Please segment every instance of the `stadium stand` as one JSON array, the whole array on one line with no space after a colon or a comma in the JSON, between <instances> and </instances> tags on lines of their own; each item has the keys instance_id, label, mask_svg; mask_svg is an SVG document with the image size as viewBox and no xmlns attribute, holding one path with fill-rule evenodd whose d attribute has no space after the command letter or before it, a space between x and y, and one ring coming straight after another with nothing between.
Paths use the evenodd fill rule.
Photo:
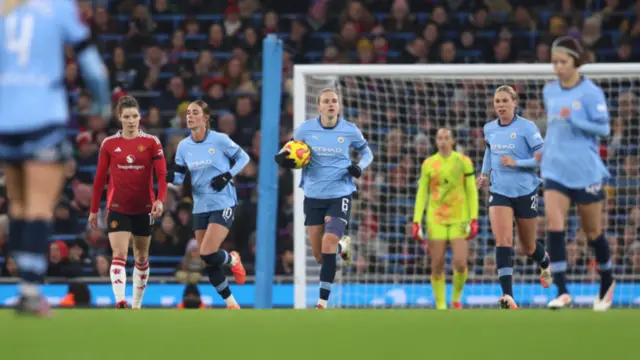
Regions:
<instances>
[{"instance_id":1,"label":"stadium stand","mask_svg":"<svg viewBox=\"0 0 640 360\"><path fill-rule=\"evenodd\" d=\"M281 141L289 139L293 124L291 81L294 63L360 64L549 62L549 46L555 37L566 34L580 38L590 50L590 62L633 62L640 58L640 1L580 0L452 0L440 3L434 0L302 0L290 1L226 0L108 0L79 2L86 22L91 26L109 70L114 102L126 93L140 100L144 112L143 129L162 138L168 162L172 162L178 141L185 136L185 111L190 100L203 99L213 109L212 128L227 134L250 153L252 161L236 180L240 202L234 227L223 247L240 251L252 273L256 234L256 185L260 138L261 40L267 34L275 33L286 42L283 70L284 81ZM91 100L78 75L78 66L69 52L64 81L73 113L69 133L76 143L76 159L67 166L67 183L56 212L55 236L51 240L48 276L55 277L95 276L108 279L110 252L104 231L88 229L87 220L93 178L100 142L119 128L117 121L88 116ZM638 189L638 104L637 93L629 92L617 100L613 135L600 151L615 168L623 169L611 185L609 207L609 222L619 232L610 234L619 272L631 272L633 254L640 253L638 232L640 208L636 203L622 203L617 200L630 198L624 189ZM165 212L154 233L150 259L154 275L177 275L182 282L199 272L199 258L194 258L190 219L189 187L170 189ZM281 275L293 274L292 212L292 175L282 171L280 179L276 272ZM576 232L570 250L574 271L586 271L591 265L583 235ZM468 123L463 130L467 151L479 165L483 151L476 142L484 117ZM0 277L16 277L15 263L4 255L7 231L6 215L0 215ZM404 231L368 223L381 239L397 242L410 241ZM396 160L378 153L374 171L380 171ZM402 141L393 130L382 133L388 144ZM7 201L3 187L0 191L0 213L7 214ZM481 237L488 240L488 222L485 215L481 220ZM470 261L482 272L484 257L479 255ZM523 109L531 118L540 118L533 107ZM363 265L358 271L379 271ZM577 228L573 217L570 228ZM406 271L402 266L393 271Z\"/></svg>"}]
</instances>

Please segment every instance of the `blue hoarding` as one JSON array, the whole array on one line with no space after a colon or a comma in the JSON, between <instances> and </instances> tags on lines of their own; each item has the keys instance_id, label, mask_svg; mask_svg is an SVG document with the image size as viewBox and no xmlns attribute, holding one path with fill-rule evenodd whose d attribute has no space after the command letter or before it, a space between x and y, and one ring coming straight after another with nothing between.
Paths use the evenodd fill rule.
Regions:
<instances>
[{"instance_id":1,"label":"blue hoarding","mask_svg":"<svg viewBox=\"0 0 640 360\"><path fill-rule=\"evenodd\" d=\"M429 307L433 305L431 286L427 284L335 284L332 293L331 303L345 307L403 307L408 306ZM144 299L143 306L156 307L174 307L181 301L184 285L176 284L148 284ZM538 284L515 284L514 295L520 306L543 306L556 295L556 288L544 289ZM469 284L465 287L463 302L466 306L495 306L500 293L500 287L496 284ZM616 288L614 298L614 305L624 307L640 307L640 283L619 283ZM568 285L576 305L590 305L598 291L598 285L590 283L576 283ZM115 305L110 284L89 284L92 305L110 307ZM274 284L272 291L273 306L281 308L293 307L293 284ZM252 307L255 303L255 287L252 283L245 285L232 285L233 295L243 307ZM3 283L0 287L0 306L10 306L16 302L17 285ZM45 285L42 290L52 304L58 304L67 292L67 285ZM204 304L222 306L223 302L209 284L199 284ZM310 284L307 288L307 299L310 306L314 304L318 295L318 287ZM132 292L130 284L126 293L130 296ZM447 292L452 293L449 285Z\"/></svg>"}]
</instances>

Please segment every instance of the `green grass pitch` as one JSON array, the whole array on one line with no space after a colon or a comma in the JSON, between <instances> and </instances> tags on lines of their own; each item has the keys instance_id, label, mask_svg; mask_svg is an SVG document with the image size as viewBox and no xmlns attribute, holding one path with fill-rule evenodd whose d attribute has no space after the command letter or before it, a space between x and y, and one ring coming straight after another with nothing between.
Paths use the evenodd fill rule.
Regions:
<instances>
[{"instance_id":1,"label":"green grass pitch","mask_svg":"<svg viewBox=\"0 0 640 360\"><path fill-rule=\"evenodd\" d=\"M586 359L603 360L640 359L640 310L614 310L600 314L589 310L567 310L563 311L531 310L508 311L471 309L454 311L416 310L237 310L142 310L138 311L126 310L57 310L53 319L17 318L11 310L0 310L0 359L83 360L122 359L145 360L182 359L241 360L294 359L299 360L320 359L325 360L348 359L352 360L381 359L404 360L408 355L414 359L509 360Z\"/></svg>"}]
</instances>

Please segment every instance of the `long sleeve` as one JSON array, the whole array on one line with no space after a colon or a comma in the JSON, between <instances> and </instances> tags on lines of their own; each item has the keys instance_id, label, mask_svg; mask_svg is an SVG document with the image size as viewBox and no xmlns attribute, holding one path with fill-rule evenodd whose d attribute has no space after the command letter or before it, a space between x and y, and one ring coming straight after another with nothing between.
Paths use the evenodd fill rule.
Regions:
<instances>
[{"instance_id":1,"label":"long sleeve","mask_svg":"<svg viewBox=\"0 0 640 360\"><path fill-rule=\"evenodd\" d=\"M535 158L530 158L528 159L519 159L515 161L516 165L516 167L523 168L536 168L538 164Z\"/></svg>"},{"instance_id":2,"label":"long sleeve","mask_svg":"<svg viewBox=\"0 0 640 360\"><path fill-rule=\"evenodd\" d=\"M428 197L429 179L428 164L426 160L422 165L421 174L418 184L418 191L416 197L414 209L413 223L421 223L422 221L425 210Z\"/></svg>"},{"instance_id":3,"label":"long sleeve","mask_svg":"<svg viewBox=\"0 0 640 360\"><path fill-rule=\"evenodd\" d=\"M101 198L107 179L107 172L109 168L110 164L110 156L103 143L100 149L98 163L93 185L91 202L90 211L92 213L98 213Z\"/></svg>"},{"instance_id":4,"label":"long sleeve","mask_svg":"<svg viewBox=\"0 0 640 360\"><path fill-rule=\"evenodd\" d=\"M167 172L166 159L165 161L164 152L160 140L156 137L154 137L155 141L154 145L152 149L152 154L153 164L155 172L157 178L158 186L157 199L165 203L166 195L168 190L168 186L166 178Z\"/></svg>"},{"instance_id":5,"label":"long sleeve","mask_svg":"<svg viewBox=\"0 0 640 360\"><path fill-rule=\"evenodd\" d=\"M586 119L578 118L572 118L569 122L578 128L588 133L594 134L602 137L610 135L610 126L609 122L593 122Z\"/></svg>"},{"instance_id":6,"label":"long sleeve","mask_svg":"<svg viewBox=\"0 0 640 360\"><path fill-rule=\"evenodd\" d=\"M166 180L167 170L166 161L164 157L154 158L154 166L155 172L157 179L158 184L157 199L165 203L166 196L168 189L168 184Z\"/></svg>"},{"instance_id":7,"label":"long sleeve","mask_svg":"<svg viewBox=\"0 0 640 360\"><path fill-rule=\"evenodd\" d=\"M475 172L470 158L465 158L465 192L466 198L469 208L469 215L471 219L477 219L479 210L478 199L478 192L477 190Z\"/></svg>"},{"instance_id":8,"label":"long sleeve","mask_svg":"<svg viewBox=\"0 0 640 360\"><path fill-rule=\"evenodd\" d=\"M484 174L489 174L491 170L491 153L489 147L487 146L484 153L483 163L481 173Z\"/></svg>"},{"instance_id":9,"label":"long sleeve","mask_svg":"<svg viewBox=\"0 0 640 360\"><path fill-rule=\"evenodd\" d=\"M361 150L360 149L361 158L359 163L358 166L363 170L371 164L373 160L373 154L369 146L367 145L366 147Z\"/></svg>"},{"instance_id":10,"label":"long sleeve","mask_svg":"<svg viewBox=\"0 0 640 360\"><path fill-rule=\"evenodd\" d=\"M246 152L240 148L239 149L236 153L233 158L235 160L235 164L233 166L230 170L231 176L235 176L249 163L250 159L250 158Z\"/></svg>"},{"instance_id":11,"label":"long sleeve","mask_svg":"<svg viewBox=\"0 0 640 360\"><path fill-rule=\"evenodd\" d=\"M179 185L183 184L188 168L184 159L182 155L182 143L180 143L176 151L174 165L172 169L174 174L172 184Z\"/></svg>"},{"instance_id":12,"label":"long sleeve","mask_svg":"<svg viewBox=\"0 0 640 360\"><path fill-rule=\"evenodd\" d=\"M578 128L586 132L603 137L610 135L610 118L607 105L606 98L601 88L590 88L585 90L583 100L584 112L582 116L579 115L570 117L569 122Z\"/></svg>"}]
</instances>

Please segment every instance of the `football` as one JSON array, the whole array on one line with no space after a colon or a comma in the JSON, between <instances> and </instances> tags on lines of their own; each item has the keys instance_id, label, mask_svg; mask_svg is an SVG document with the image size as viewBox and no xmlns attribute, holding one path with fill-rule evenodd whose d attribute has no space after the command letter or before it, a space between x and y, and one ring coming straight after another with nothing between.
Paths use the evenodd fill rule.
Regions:
<instances>
[{"instance_id":1,"label":"football","mask_svg":"<svg viewBox=\"0 0 640 360\"><path fill-rule=\"evenodd\" d=\"M300 169L305 167L309 162L311 158L311 153L310 149L308 145L301 141L292 140L285 144L284 149L290 152L289 158L294 160L296 165L295 169Z\"/></svg>"}]
</instances>

